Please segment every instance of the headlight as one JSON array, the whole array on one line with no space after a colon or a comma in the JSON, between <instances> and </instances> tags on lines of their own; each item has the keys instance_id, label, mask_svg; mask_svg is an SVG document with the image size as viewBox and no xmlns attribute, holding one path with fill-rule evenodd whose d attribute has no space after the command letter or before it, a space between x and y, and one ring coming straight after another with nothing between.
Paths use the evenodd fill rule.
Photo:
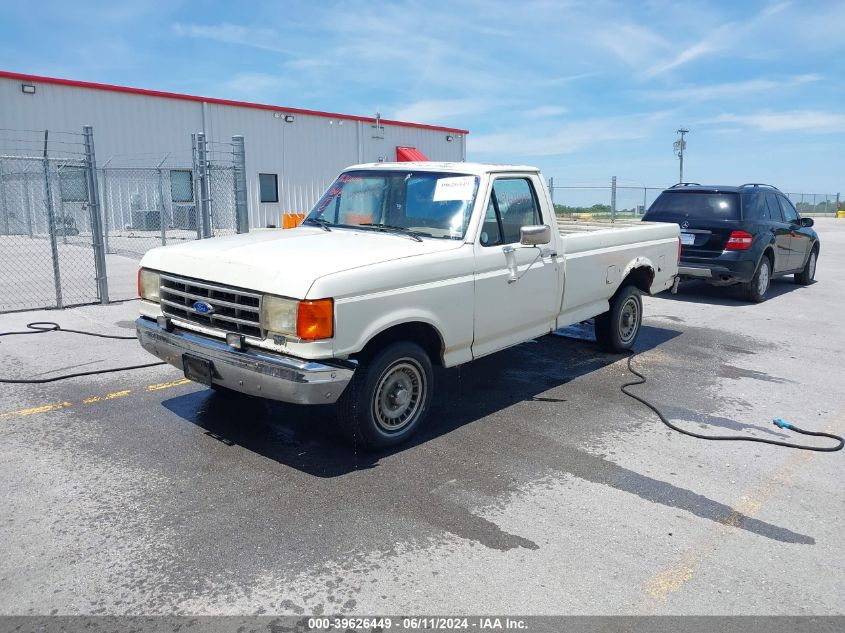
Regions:
<instances>
[{"instance_id":1,"label":"headlight","mask_svg":"<svg viewBox=\"0 0 845 633\"><path fill-rule=\"evenodd\" d=\"M138 274L138 296L142 299L158 303L160 300L160 275L158 272L140 268Z\"/></svg>"},{"instance_id":2,"label":"headlight","mask_svg":"<svg viewBox=\"0 0 845 633\"><path fill-rule=\"evenodd\" d=\"M279 297L271 295L264 295L262 303L262 307L261 322L263 329L271 333L276 333L286 335L296 335L298 301Z\"/></svg>"},{"instance_id":3,"label":"headlight","mask_svg":"<svg viewBox=\"0 0 845 633\"><path fill-rule=\"evenodd\" d=\"M285 335L296 336L300 339L309 341L326 339L333 337L333 299L325 299L298 301L265 294L262 303L262 309L261 322L263 329L271 335L275 333Z\"/></svg>"}]
</instances>

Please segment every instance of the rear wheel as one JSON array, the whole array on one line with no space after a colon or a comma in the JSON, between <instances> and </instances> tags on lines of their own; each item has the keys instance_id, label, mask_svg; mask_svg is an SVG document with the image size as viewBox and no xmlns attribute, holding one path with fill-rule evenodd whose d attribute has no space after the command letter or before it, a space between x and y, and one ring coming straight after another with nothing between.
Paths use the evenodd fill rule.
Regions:
<instances>
[{"instance_id":1,"label":"rear wheel","mask_svg":"<svg viewBox=\"0 0 845 633\"><path fill-rule=\"evenodd\" d=\"M600 347L606 351L615 352L622 352L631 349L635 343L640 331L642 322L642 303L640 290L632 285L626 285L619 289L610 302L610 311L599 315L595 319L595 331L596 339Z\"/></svg>"},{"instance_id":2,"label":"rear wheel","mask_svg":"<svg viewBox=\"0 0 845 633\"><path fill-rule=\"evenodd\" d=\"M816 268L818 252L816 248L814 247L810 254L810 255L804 268L801 272L794 275L795 282L801 285L808 285L813 283Z\"/></svg>"},{"instance_id":3,"label":"rear wheel","mask_svg":"<svg viewBox=\"0 0 845 633\"><path fill-rule=\"evenodd\" d=\"M341 430L355 445L370 449L384 448L404 442L417 430L427 416L432 396L433 378L432 363L427 353L416 343L402 341L391 344L360 365L337 404L338 423Z\"/></svg>"},{"instance_id":4,"label":"rear wheel","mask_svg":"<svg viewBox=\"0 0 845 633\"><path fill-rule=\"evenodd\" d=\"M764 255L752 280L742 285L744 293L748 301L759 303L764 301L770 285L771 277L771 262L768 256Z\"/></svg>"}]
</instances>

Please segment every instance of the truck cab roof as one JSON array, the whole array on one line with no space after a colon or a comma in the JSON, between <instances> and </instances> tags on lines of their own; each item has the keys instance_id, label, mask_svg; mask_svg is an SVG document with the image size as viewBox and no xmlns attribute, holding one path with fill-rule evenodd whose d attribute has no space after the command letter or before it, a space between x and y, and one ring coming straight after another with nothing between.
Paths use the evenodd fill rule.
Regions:
<instances>
[{"instance_id":1,"label":"truck cab roof","mask_svg":"<svg viewBox=\"0 0 845 633\"><path fill-rule=\"evenodd\" d=\"M425 161L423 162L384 162L360 164L349 167L344 171L357 170L403 170L443 172L452 172L478 176L489 173L510 172L539 173L539 168L525 165L494 164L486 163Z\"/></svg>"}]
</instances>

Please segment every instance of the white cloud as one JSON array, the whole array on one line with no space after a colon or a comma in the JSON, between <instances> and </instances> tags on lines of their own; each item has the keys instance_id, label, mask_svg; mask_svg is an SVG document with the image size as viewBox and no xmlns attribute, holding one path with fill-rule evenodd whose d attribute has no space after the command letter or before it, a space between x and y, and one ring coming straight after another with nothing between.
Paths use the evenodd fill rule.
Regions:
<instances>
[{"instance_id":1,"label":"white cloud","mask_svg":"<svg viewBox=\"0 0 845 633\"><path fill-rule=\"evenodd\" d=\"M798 130L802 131L823 133L828 132L845 132L845 115L837 113L805 110L795 110L797 111L773 112L764 112L747 115L740 115L729 113L702 122L706 123L732 123L753 127L766 132L793 131Z\"/></svg>"},{"instance_id":2,"label":"white cloud","mask_svg":"<svg viewBox=\"0 0 845 633\"><path fill-rule=\"evenodd\" d=\"M208 25L186 24L177 23L172 25L172 30L177 36L217 41L281 53L291 53L277 44L282 39L277 32L272 29L257 29L224 22L216 25Z\"/></svg>"},{"instance_id":3,"label":"white cloud","mask_svg":"<svg viewBox=\"0 0 845 633\"><path fill-rule=\"evenodd\" d=\"M677 88L649 91L642 94L647 98L698 101L722 99L758 93L776 89L784 89L822 80L823 76L816 74L805 74L785 78L780 80L761 79L706 85L682 86Z\"/></svg>"},{"instance_id":4,"label":"white cloud","mask_svg":"<svg viewBox=\"0 0 845 633\"><path fill-rule=\"evenodd\" d=\"M228 89L240 93L265 91L268 89L280 87L281 81L279 77L266 73L239 73L223 84Z\"/></svg>"},{"instance_id":5,"label":"white cloud","mask_svg":"<svg viewBox=\"0 0 845 633\"><path fill-rule=\"evenodd\" d=\"M523 114L527 118L541 118L556 117L566 113L569 111L567 107L555 105L542 105L525 110Z\"/></svg>"},{"instance_id":6,"label":"white cloud","mask_svg":"<svg viewBox=\"0 0 845 633\"><path fill-rule=\"evenodd\" d=\"M492 106L489 100L476 98L458 98L456 99L439 99L421 100L407 105L396 110L394 116L396 120L416 122L426 122L437 123L449 121L454 122L455 117L468 117L477 115L489 110Z\"/></svg>"},{"instance_id":7,"label":"white cloud","mask_svg":"<svg viewBox=\"0 0 845 633\"><path fill-rule=\"evenodd\" d=\"M550 156L571 153L599 143L628 141L651 137L655 132L658 125L664 122L669 113L665 112L652 113L613 117L595 118L571 122L558 127L540 127L536 125L528 125L498 133L472 135L468 136L468 152L475 154L495 155L500 157L519 156Z\"/></svg>"}]
</instances>

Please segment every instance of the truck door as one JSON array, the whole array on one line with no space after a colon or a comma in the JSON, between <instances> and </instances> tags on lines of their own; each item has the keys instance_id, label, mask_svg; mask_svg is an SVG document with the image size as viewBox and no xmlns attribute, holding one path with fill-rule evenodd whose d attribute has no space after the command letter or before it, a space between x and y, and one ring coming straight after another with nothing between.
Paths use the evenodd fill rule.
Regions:
<instances>
[{"instance_id":1,"label":"truck door","mask_svg":"<svg viewBox=\"0 0 845 633\"><path fill-rule=\"evenodd\" d=\"M548 224L556 232L557 226L554 218L544 219L542 215L536 185L530 176L502 175L493 180L488 195L485 215L475 240L475 307L473 357L477 357L548 332L553 329L560 302L558 287L559 272L555 247L555 236L550 244L537 247L528 247L520 245L520 227L528 225Z\"/></svg>"}]
</instances>

